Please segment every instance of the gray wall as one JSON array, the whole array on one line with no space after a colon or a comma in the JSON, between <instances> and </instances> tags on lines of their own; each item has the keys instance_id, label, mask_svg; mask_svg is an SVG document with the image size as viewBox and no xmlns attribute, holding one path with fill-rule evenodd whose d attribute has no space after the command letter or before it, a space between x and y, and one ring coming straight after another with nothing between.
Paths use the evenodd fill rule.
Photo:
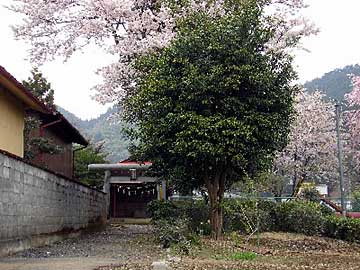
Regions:
<instances>
[{"instance_id":1,"label":"gray wall","mask_svg":"<svg viewBox=\"0 0 360 270\"><path fill-rule=\"evenodd\" d=\"M48 235L55 233L72 231L85 228L91 225L97 225L104 224L106 220L106 209L105 194L53 174L49 172L32 166L12 157L6 155L0 152L0 255L2 254L1 249L9 248L7 243L32 238L33 236Z\"/></svg>"}]
</instances>

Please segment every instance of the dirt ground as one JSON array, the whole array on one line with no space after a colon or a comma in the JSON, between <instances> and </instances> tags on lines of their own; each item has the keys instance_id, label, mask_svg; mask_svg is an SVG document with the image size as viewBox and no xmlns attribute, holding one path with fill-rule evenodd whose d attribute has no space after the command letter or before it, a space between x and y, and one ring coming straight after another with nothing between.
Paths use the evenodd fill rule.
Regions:
<instances>
[{"instance_id":1,"label":"dirt ground","mask_svg":"<svg viewBox=\"0 0 360 270\"><path fill-rule=\"evenodd\" d=\"M97 267L106 265L117 264L131 261L132 263L143 262L150 264L154 260L162 258L164 250L152 242L146 241L152 234L152 230L151 226L143 225L110 225L105 231L82 235L80 238L70 239L44 247L36 248L21 252L5 258L0 258L0 270L92 270Z\"/></svg>"},{"instance_id":2,"label":"dirt ground","mask_svg":"<svg viewBox=\"0 0 360 270\"><path fill-rule=\"evenodd\" d=\"M200 245L194 248L189 255L181 256L180 261L174 262L168 262L172 269L185 270L206 270L210 269L219 270L290 270L360 270L360 245L332 239L320 237L310 237L302 235L285 233L263 233L259 237L255 236L247 241L244 237L234 236L228 237L226 241L216 242L206 238L201 240ZM102 270L137 270L152 269L150 263L135 263L129 262L116 266L100 268ZM248 253L255 254L257 258L249 259L232 259L231 254L241 254Z\"/></svg>"},{"instance_id":3,"label":"dirt ground","mask_svg":"<svg viewBox=\"0 0 360 270\"><path fill-rule=\"evenodd\" d=\"M150 270L152 262L166 259L173 270L206 270L210 269L219 270L283 270L287 269L298 270L360 270L360 245L321 237L310 237L296 234L278 233L263 233L258 238L254 236L248 241L243 237L232 235L225 240L218 242L205 238L200 239L199 244L192 247L189 255L181 255L175 254L174 250L163 250L154 240L151 226L145 225L119 225L108 227L105 231L84 235L77 239L70 239L51 245L22 252L9 257L0 259L0 270L131 270ZM233 258L231 254L242 254L244 253L254 254L255 258Z\"/></svg>"}]
</instances>

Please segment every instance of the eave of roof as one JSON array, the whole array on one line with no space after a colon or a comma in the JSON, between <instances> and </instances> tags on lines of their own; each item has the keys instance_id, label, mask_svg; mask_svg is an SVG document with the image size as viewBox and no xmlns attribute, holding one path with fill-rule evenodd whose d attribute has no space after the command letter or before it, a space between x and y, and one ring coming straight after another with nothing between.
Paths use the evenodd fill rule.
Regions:
<instances>
[{"instance_id":1,"label":"eave of roof","mask_svg":"<svg viewBox=\"0 0 360 270\"><path fill-rule=\"evenodd\" d=\"M48 107L39 100L26 88L9 73L4 67L0 66L0 84L18 98L31 109L44 113L53 113Z\"/></svg>"},{"instance_id":2,"label":"eave of roof","mask_svg":"<svg viewBox=\"0 0 360 270\"><path fill-rule=\"evenodd\" d=\"M57 116L59 116L59 117L62 121L72 133L73 142L84 146L88 146L89 144L89 143L75 127L64 117L61 113L57 112Z\"/></svg>"}]
</instances>

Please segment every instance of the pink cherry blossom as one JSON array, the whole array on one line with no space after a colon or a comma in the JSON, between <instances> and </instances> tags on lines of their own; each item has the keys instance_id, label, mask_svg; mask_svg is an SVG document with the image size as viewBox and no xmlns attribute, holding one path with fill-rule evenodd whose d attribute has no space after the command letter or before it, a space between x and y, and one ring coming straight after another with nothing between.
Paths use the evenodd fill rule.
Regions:
<instances>
[{"instance_id":1,"label":"pink cherry blossom","mask_svg":"<svg viewBox=\"0 0 360 270\"><path fill-rule=\"evenodd\" d=\"M346 151L348 155L352 157L352 165L356 171L360 172L360 112L359 108L360 102L360 76L352 76L352 81L353 89L350 93L345 96L346 101L347 101L349 106L348 110L346 114L346 122L349 132L349 143Z\"/></svg>"},{"instance_id":2,"label":"pink cherry blossom","mask_svg":"<svg viewBox=\"0 0 360 270\"><path fill-rule=\"evenodd\" d=\"M291 128L289 143L283 152L279 153L275 163L275 168L277 173L290 178L297 183L303 181L313 181L317 182L328 183L337 179L338 162L337 157L336 125L335 116L335 108L333 103L324 99L324 94L318 91L311 93L301 91L297 97L296 112L296 116Z\"/></svg>"},{"instance_id":3,"label":"pink cherry blossom","mask_svg":"<svg viewBox=\"0 0 360 270\"><path fill-rule=\"evenodd\" d=\"M176 20L190 13L199 11L204 12L213 17L221 16L228 12L224 6L224 0L207 1L203 0L191 0L189 5L175 11L166 5L166 1L155 0L151 1L145 0L58 0L54 1L34 0L14 0L15 4L8 8L25 16L24 23L13 27L16 37L28 41L31 46L30 54L34 62L41 63L61 56L66 60L77 51L85 50L88 45L96 45L114 57L114 62L108 66L99 68L98 73L102 75L104 83L95 87L96 93L95 98L102 103L121 101L127 92L134 89L134 71L131 67L133 59L138 55L166 47L176 35ZM270 0L263 18L264 22L277 28L276 37L268 45L268 50L276 50L291 49L299 46L298 40L302 37L316 33L316 27L301 15L301 10L307 7L302 0Z\"/></svg>"}]
</instances>

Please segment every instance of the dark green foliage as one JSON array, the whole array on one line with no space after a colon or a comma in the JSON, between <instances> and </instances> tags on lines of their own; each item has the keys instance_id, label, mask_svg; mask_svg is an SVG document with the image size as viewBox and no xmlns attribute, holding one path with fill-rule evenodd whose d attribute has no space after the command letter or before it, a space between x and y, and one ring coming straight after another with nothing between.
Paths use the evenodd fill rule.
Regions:
<instances>
[{"instance_id":1,"label":"dark green foliage","mask_svg":"<svg viewBox=\"0 0 360 270\"><path fill-rule=\"evenodd\" d=\"M188 217L190 229L194 232L196 233L200 233L204 235L209 235L211 232L211 230L209 222L209 213L210 209L208 205L206 204L201 200L202 201L198 201L188 202L186 206L185 205L186 216Z\"/></svg>"},{"instance_id":2,"label":"dark green foliage","mask_svg":"<svg viewBox=\"0 0 360 270\"><path fill-rule=\"evenodd\" d=\"M153 55L138 61L137 68L145 75L139 78L137 95L128 98L126 106L129 121L136 121L139 128L136 139L140 139L138 149L145 157L158 158L171 162L180 159L198 171L207 163L215 169L222 163L224 167L237 168L239 172L255 172L264 166L274 151L282 148L286 142L293 101L294 88L289 85L294 76L290 57L284 54L273 55L264 53L262 45L267 42L271 34L261 26L258 16L261 11L254 7L233 16L227 16L214 20L200 14L192 17L191 21L185 22L174 44L160 54ZM253 36L243 35L244 32L254 32ZM143 104L149 104L148 108Z\"/></svg>"},{"instance_id":3,"label":"dark green foliage","mask_svg":"<svg viewBox=\"0 0 360 270\"><path fill-rule=\"evenodd\" d=\"M335 238L348 241L356 242L360 242L360 219L347 218L339 217L333 215L326 218L325 233L328 237Z\"/></svg>"},{"instance_id":4,"label":"dark green foliage","mask_svg":"<svg viewBox=\"0 0 360 270\"><path fill-rule=\"evenodd\" d=\"M54 97L54 91L51 87L51 85L43 75L38 69L37 67L34 67L31 72L31 77L29 77L26 81L25 79L22 83L26 88L32 92L32 94L45 104L48 108L55 110Z\"/></svg>"},{"instance_id":5,"label":"dark green foliage","mask_svg":"<svg viewBox=\"0 0 360 270\"><path fill-rule=\"evenodd\" d=\"M316 188L315 186L306 186L302 188L300 193L299 196L301 199L313 202L320 202L320 198L321 196L319 192Z\"/></svg>"},{"instance_id":6,"label":"dark green foliage","mask_svg":"<svg viewBox=\"0 0 360 270\"><path fill-rule=\"evenodd\" d=\"M302 201L290 201L288 202L280 203L276 209L276 219L277 229L281 231L298 233L302 233L308 235L319 235L323 233L325 221L325 216L322 209L321 205L319 203Z\"/></svg>"},{"instance_id":7,"label":"dark green foliage","mask_svg":"<svg viewBox=\"0 0 360 270\"><path fill-rule=\"evenodd\" d=\"M334 215L334 213L332 209L331 209L327 206L323 204L320 204L320 211L321 211L323 216L326 217Z\"/></svg>"},{"instance_id":8,"label":"dark green foliage","mask_svg":"<svg viewBox=\"0 0 360 270\"><path fill-rule=\"evenodd\" d=\"M296 89L291 82L296 77L292 65L292 58L283 51L266 50L266 45L273 37L275 31L264 25L265 1L248 1L227 1L229 12L214 19L201 12L193 14L180 22L177 37L170 46L161 51L139 58L134 66L139 75L136 81L136 91L132 91L125 99L124 105L125 117L128 122L136 124L137 129L133 131L132 137L137 143L133 153L141 159L148 159L164 166L160 172L165 172L181 165L186 168L186 177L179 179L193 186L189 179L195 179L198 187L207 187L211 209L211 223L215 239L221 235L222 211L220 207L225 189L246 176L252 176L270 167L275 153L286 145L293 111L294 96Z\"/></svg>"},{"instance_id":9,"label":"dark green foliage","mask_svg":"<svg viewBox=\"0 0 360 270\"><path fill-rule=\"evenodd\" d=\"M87 166L90 164L99 164L108 163L105 158L106 154L103 152L103 148L101 144L96 146L90 144L88 147L84 148L79 147L75 148L74 155L74 177L80 181L80 182L93 187L100 189L102 189L103 183L104 173L101 171L89 171Z\"/></svg>"},{"instance_id":10,"label":"dark green foliage","mask_svg":"<svg viewBox=\"0 0 360 270\"><path fill-rule=\"evenodd\" d=\"M181 208L176 205L173 201L162 201L154 200L148 204L148 208L147 209L149 214L153 221L164 219L172 220L177 218L182 215L182 213Z\"/></svg>"},{"instance_id":11,"label":"dark green foliage","mask_svg":"<svg viewBox=\"0 0 360 270\"><path fill-rule=\"evenodd\" d=\"M62 148L58 145L57 145L50 139L39 136L38 137L34 136L38 131L42 122L34 116L27 115L25 118L24 135L24 159L31 162L32 159L37 155L43 153L52 154L58 154L62 152ZM31 72L32 76L27 79L28 80L22 82L25 87L36 97L42 102L49 108L53 110L55 109L54 98L54 91L51 87L51 85L37 68L33 68Z\"/></svg>"},{"instance_id":12,"label":"dark green foliage","mask_svg":"<svg viewBox=\"0 0 360 270\"><path fill-rule=\"evenodd\" d=\"M209 222L208 224L209 216L209 207L202 201L180 201L176 202L170 201L163 202L157 201L153 201L148 204L148 211L152 220L156 221L163 219L172 220L176 220L179 218L184 218L188 220L189 229L195 233L209 234Z\"/></svg>"},{"instance_id":13,"label":"dark green foliage","mask_svg":"<svg viewBox=\"0 0 360 270\"><path fill-rule=\"evenodd\" d=\"M325 74L321 77L305 83L304 86L307 90L311 92L316 90L320 90L324 92L329 98L338 100L340 101L344 99L344 95L352 91L351 80L352 79L348 76L352 74L356 75L360 75L360 65L351 65L343 68L336 69Z\"/></svg>"},{"instance_id":14,"label":"dark green foliage","mask_svg":"<svg viewBox=\"0 0 360 270\"><path fill-rule=\"evenodd\" d=\"M353 192L352 197L352 211L356 212L360 212L360 190L355 190L357 191Z\"/></svg>"}]
</instances>

